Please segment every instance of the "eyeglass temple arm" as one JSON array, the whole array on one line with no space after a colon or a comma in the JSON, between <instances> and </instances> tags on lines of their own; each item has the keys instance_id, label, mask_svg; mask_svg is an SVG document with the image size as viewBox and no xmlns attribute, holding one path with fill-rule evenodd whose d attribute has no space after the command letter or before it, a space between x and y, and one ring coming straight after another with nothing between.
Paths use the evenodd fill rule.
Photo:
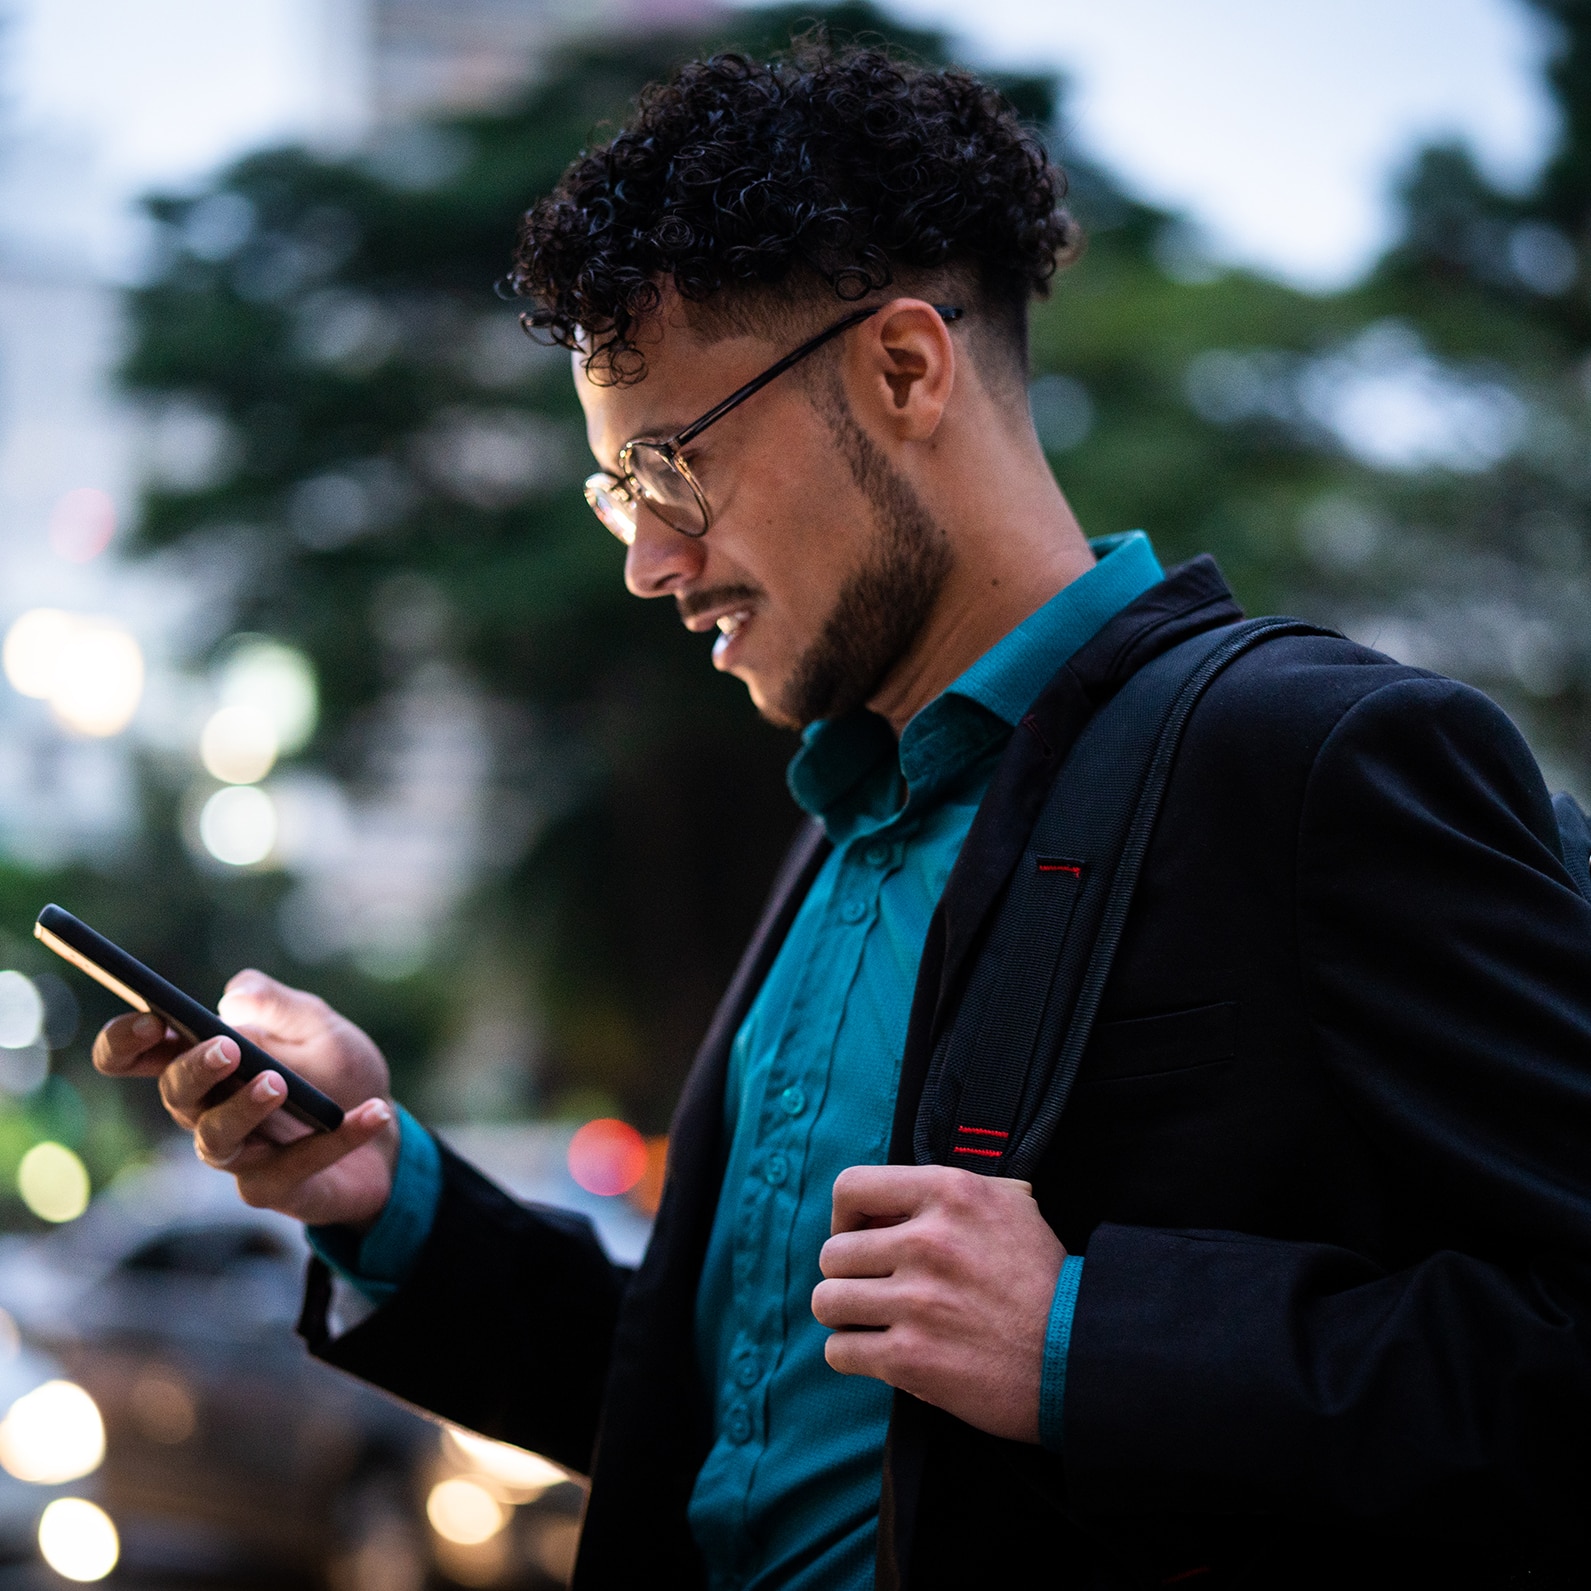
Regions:
<instances>
[{"instance_id":1,"label":"eyeglass temple arm","mask_svg":"<svg viewBox=\"0 0 1591 1591\"><path fill-rule=\"evenodd\" d=\"M801 345L725 399L670 440L675 447L687 444L718 419L757 392L800 361L836 337L879 312L883 305L877 305L854 312ZM934 309L946 323L952 323L962 316L963 310L957 306L933 305Z\"/></svg>"}]
</instances>

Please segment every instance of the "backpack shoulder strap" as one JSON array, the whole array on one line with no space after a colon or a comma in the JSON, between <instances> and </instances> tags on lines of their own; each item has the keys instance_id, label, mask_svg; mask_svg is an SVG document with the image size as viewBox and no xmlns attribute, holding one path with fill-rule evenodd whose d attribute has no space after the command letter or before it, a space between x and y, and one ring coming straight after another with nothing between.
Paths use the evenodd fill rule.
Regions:
<instances>
[{"instance_id":1,"label":"backpack shoulder strap","mask_svg":"<svg viewBox=\"0 0 1591 1591\"><path fill-rule=\"evenodd\" d=\"M1211 681L1235 659L1265 641L1284 634L1331 634L1302 621L1270 618L1224 626L1191 638L1142 667L1089 723L1066 760L1035 825L954 1019L932 1057L915 1128L914 1151L919 1163L947 1163L988 1174L1028 1177L1053 1136L1088 1041L1186 723Z\"/></svg>"}]
</instances>

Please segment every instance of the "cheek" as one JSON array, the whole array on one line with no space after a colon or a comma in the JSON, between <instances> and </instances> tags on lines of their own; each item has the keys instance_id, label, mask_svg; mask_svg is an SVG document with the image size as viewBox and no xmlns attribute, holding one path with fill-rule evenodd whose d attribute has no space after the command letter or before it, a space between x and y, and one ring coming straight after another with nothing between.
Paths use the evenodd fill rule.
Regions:
<instances>
[{"instance_id":1,"label":"cheek","mask_svg":"<svg viewBox=\"0 0 1591 1591\"><path fill-rule=\"evenodd\" d=\"M828 450L791 447L766 458L759 469L749 473L726 502L721 521L723 549L735 548L735 556L775 605L795 615L825 617L846 572L854 565L872 522L849 474Z\"/></svg>"}]
</instances>

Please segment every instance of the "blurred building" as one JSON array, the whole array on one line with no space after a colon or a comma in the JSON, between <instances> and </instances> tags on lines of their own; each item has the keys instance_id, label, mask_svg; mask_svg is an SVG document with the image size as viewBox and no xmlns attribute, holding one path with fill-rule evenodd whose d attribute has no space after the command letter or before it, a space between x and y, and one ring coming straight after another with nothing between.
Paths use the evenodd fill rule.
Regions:
<instances>
[{"instance_id":1,"label":"blurred building","mask_svg":"<svg viewBox=\"0 0 1591 1591\"><path fill-rule=\"evenodd\" d=\"M699 19L716 8L709 0L372 0L370 26L372 114L378 124L404 123L444 110L490 109L502 104L531 77L549 48L576 32L614 33Z\"/></svg>"}]
</instances>

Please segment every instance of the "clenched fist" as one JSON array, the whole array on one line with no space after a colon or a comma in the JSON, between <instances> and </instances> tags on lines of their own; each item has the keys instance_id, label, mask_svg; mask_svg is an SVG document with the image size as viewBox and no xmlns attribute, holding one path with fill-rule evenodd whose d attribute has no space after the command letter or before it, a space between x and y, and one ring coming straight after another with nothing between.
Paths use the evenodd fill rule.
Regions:
<instances>
[{"instance_id":1,"label":"clenched fist","mask_svg":"<svg viewBox=\"0 0 1591 1591\"><path fill-rule=\"evenodd\" d=\"M812 1309L819 1323L834 1328L825 1350L828 1363L842 1373L874 1376L996 1436L1037 1443L1044 1343L1052 1301L1065 1250L1041 1214L1028 1183L938 1166L856 1166L843 1171L834 1181L832 1235L820 1253L823 1280L813 1292Z\"/></svg>"}]
</instances>

